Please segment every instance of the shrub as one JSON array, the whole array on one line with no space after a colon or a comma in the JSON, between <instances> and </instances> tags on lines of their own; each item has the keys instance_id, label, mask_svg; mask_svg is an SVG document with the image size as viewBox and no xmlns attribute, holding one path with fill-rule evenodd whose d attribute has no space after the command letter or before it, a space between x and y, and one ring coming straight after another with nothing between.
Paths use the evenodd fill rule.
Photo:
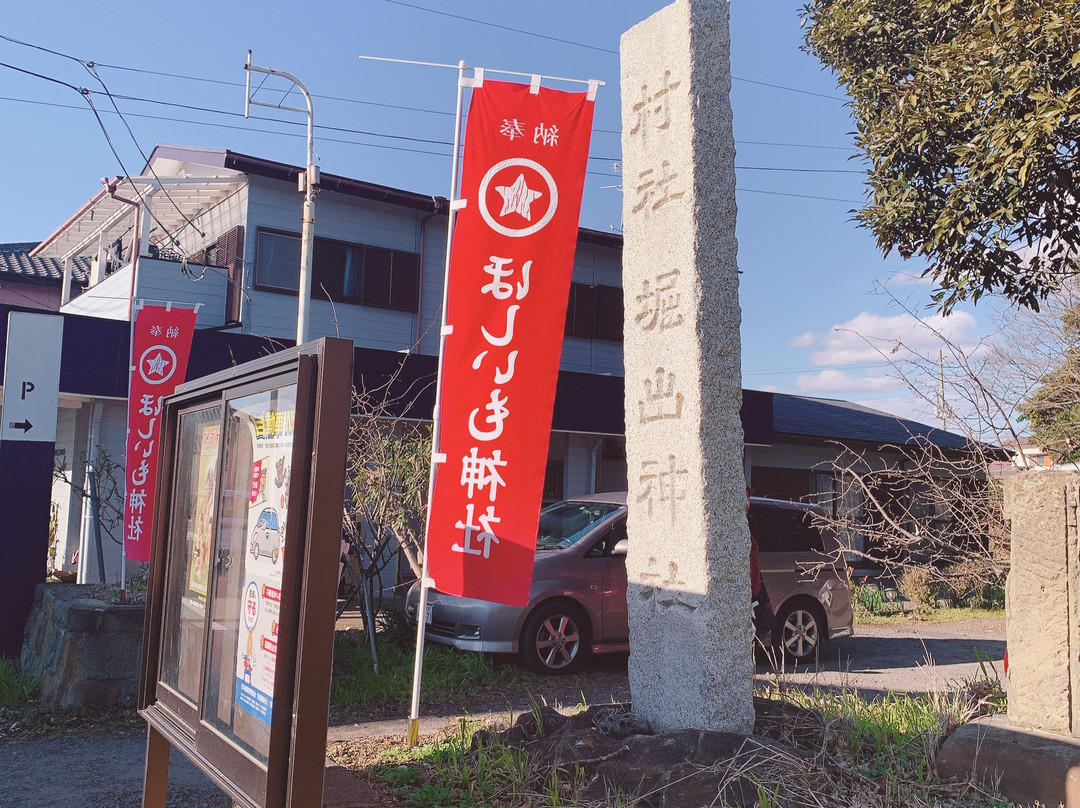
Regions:
<instances>
[{"instance_id":1,"label":"shrub","mask_svg":"<svg viewBox=\"0 0 1080 808\"><path fill-rule=\"evenodd\" d=\"M875 584L864 583L853 585L852 590L853 611L858 615L867 615L876 614L884 611L884 599L880 588Z\"/></svg>"},{"instance_id":2,"label":"shrub","mask_svg":"<svg viewBox=\"0 0 1080 808\"><path fill-rule=\"evenodd\" d=\"M925 566L907 566L903 570L897 585L902 595L911 602L921 611L931 611L936 608L937 594L937 589L932 577L931 571Z\"/></svg>"},{"instance_id":3,"label":"shrub","mask_svg":"<svg viewBox=\"0 0 1080 808\"><path fill-rule=\"evenodd\" d=\"M17 707L25 704L32 699L37 690L37 683L35 679L23 670L17 661L6 658L0 656L0 706L9 707Z\"/></svg>"}]
</instances>

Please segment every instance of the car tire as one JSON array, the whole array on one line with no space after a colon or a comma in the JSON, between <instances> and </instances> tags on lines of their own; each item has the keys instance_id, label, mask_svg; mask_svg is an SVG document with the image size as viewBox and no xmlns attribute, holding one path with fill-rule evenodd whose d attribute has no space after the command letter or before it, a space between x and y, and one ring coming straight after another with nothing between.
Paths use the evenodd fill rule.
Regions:
<instances>
[{"instance_id":1,"label":"car tire","mask_svg":"<svg viewBox=\"0 0 1080 808\"><path fill-rule=\"evenodd\" d=\"M260 556L259 551L259 546L257 540L253 545L251 551L252 556L253 555L254 559L258 560Z\"/></svg>"},{"instance_id":2,"label":"car tire","mask_svg":"<svg viewBox=\"0 0 1080 808\"><path fill-rule=\"evenodd\" d=\"M536 673L551 675L566 675L577 671L582 665L589 646L589 628L587 618L579 608L562 602L552 602L539 606L527 619L520 641L519 654L524 665Z\"/></svg>"},{"instance_id":3,"label":"car tire","mask_svg":"<svg viewBox=\"0 0 1080 808\"><path fill-rule=\"evenodd\" d=\"M820 606L804 601L796 600L785 603L777 613L773 630L773 642L777 658L780 663L804 664L817 659L826 633L826 625L824 613Z\"/></svg>"},{"instance_id":4,"label":"car tire","mask_svg":"<svg viewBox=\"0 0 1080 808\"><path fill-rule=\"evenodd\" d=\"M280 552L279 548L275 547L271 554L272 561L275 565L279 558Z\"/></svg>"}]
</instances>

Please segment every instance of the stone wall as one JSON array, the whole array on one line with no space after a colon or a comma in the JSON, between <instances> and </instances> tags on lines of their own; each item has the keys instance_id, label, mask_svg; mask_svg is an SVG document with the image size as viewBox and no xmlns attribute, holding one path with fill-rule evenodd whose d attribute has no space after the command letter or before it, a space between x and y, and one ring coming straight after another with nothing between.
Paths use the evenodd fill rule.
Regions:
<instances>
[{"instance_id":1,"label":"stone wall","mask_svg":"<svg viewBox=\"0 0 1080 808\"><path fill-rule=\"evenodd\" d=\"M1032 472L1012 475L1005 479L1005 515L1011 522L1011 567L1006 590L1006 635L1009 661L1008 682L1008 718L1013 726L1076 736L1080 735L1080 615L1077 587L1080 563L1076 512L1080 503L1080 474L1068 472Z\"/></svg>"},{"instance_id":2,"label":"stone wall","mask_svg":"<svg viewBox=\"0 0 1080 808\"><path fill-rule=\"evenodd\" d=\"M22 668L39 682L42 704L54 707L69 707L134 705L137 697L143 625L144 607L110 605L92 596L92 585L38 584L34 602L26 627L21 659Z\"/></svg>"}]
</instances>

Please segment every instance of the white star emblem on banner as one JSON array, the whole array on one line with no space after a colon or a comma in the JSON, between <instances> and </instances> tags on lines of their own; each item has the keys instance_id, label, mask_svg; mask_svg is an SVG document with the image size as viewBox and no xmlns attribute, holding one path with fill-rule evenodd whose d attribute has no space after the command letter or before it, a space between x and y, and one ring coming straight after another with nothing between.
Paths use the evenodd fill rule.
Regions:
<instances>
[{"instance_id":1,"label":"white star emblem on banner","mask_svg":"<svg viewBox=\"0 0 1080 808\"><path fill-rule=\"evenodd\" d=\"M170 362L164 358L160 351L157 355L147 360L148 370L148 374L164 375L166 366L170 364Z\"/></svg>"},{"instance_id":2,"label":"white star emblem on banner","mask_svg":"<svg viewBox=\"0 0 1080 808\"><path fill-rule=\"evenodd\" d=\"M496 190L503 198L503 205L499 215L504 216L510 213L516 213L524 217L527 221L531 221L530 207L532 202L543 195L540 191L533 190L528 187L523 174L520 174L511 186L496 186Z\"/></svg>"}]
</instances>

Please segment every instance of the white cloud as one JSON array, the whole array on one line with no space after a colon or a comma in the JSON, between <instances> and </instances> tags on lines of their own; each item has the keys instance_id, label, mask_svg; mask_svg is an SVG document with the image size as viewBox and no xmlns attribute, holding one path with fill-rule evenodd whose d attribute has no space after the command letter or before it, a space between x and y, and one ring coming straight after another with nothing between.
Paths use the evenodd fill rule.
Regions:
<instances>
[{"instance_id":1,"label":"white cloud","mask_svg":"<svg viewBox=\"0 0 1080 808\"><path fill-rule=\"evenodd\" d=\"M829 368L813 374L804 374L797 377L794 383L795 388L799 393L815 394L828 393L841 395L845 397L856 392L877 392L896 389L903 384L896 379L884 375L881 371L876 369L861 376L857 376L834 368Z\"/></svg>"},{"instance_id":2,"label":"white cloud","mask_svg":"<svg viewBox=\"0 0 1080 808\"><path fill-rule=\"evenodd\" d=\"M811 332L806 332L789 341L788 345L791 347L800 348L805 348L812 347L818 338Z\"/></svg>"},{"instance_id":3,"label":"white cloud","mask_svg":"<svg viewBox=\"0 0 1080 808\"><path fill-rule=\"evenodd\" d=\"M927 355L941 347L943 338L962 346L975 343L976 319L966 311L957 311L947 317L939 314L919 318L907 313L885 316L864 311L849 321L835 325L831 332L818 336L813 344L821 346L821 350L812 353L809 358L813 365L831 367L868 363L879 363L887 359L902 360L913 354Z\"/></svg>"},{"instance_id":4,"label":"white cloud","mask_svg":"<svg viewBox=\"0 0 1080 808\"><path fill-rule=\"evenodd\" d=\"M929 275L923 276L918 273L904 272L897 272L888 279L883 285L888 288L895 287L924 286L929 287L934 286L934 279Z\"/></svg>"}]
</instances>

